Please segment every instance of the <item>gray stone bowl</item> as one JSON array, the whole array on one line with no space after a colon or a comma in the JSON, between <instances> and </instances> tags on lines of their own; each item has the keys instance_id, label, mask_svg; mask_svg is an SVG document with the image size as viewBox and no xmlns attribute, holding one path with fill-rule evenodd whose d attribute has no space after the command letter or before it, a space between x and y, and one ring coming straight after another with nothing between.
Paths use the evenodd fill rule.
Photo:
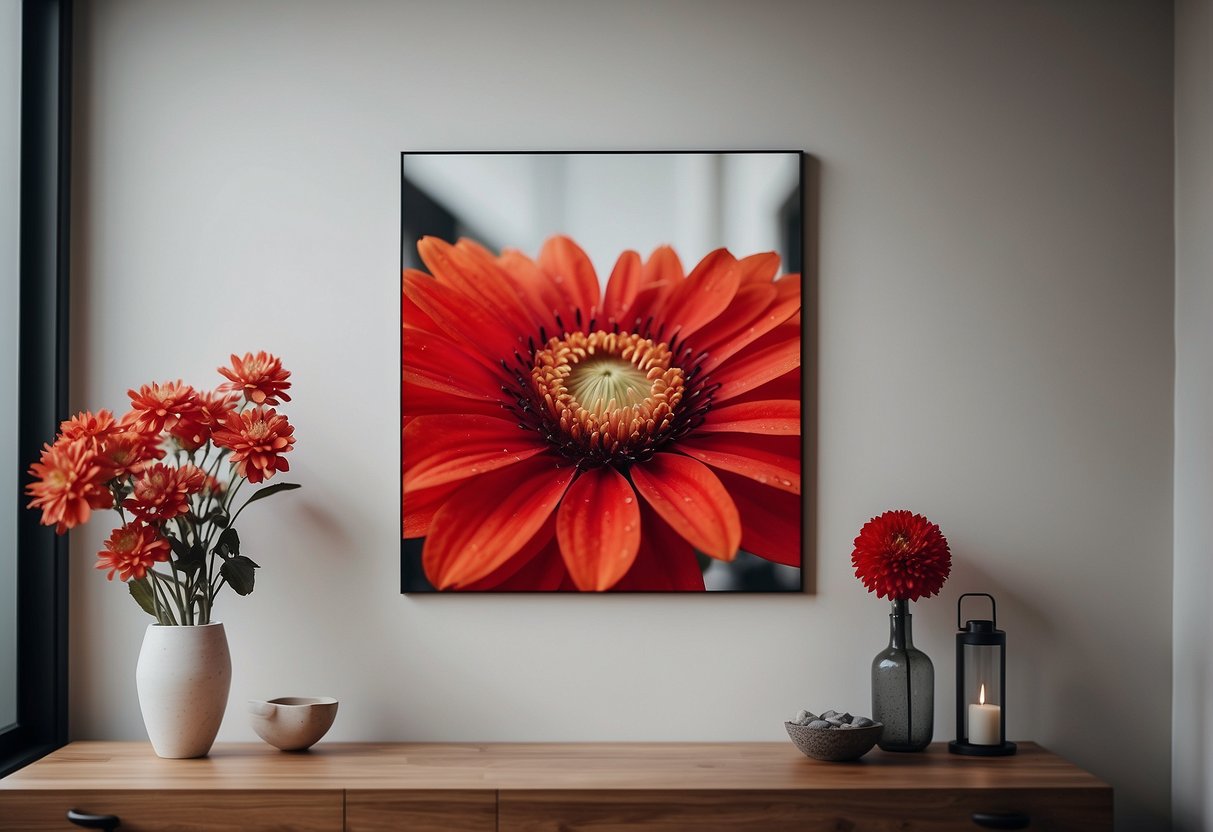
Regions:
<instances>
[{"instance_id":1,"label":"gray stone bowl","mask_svg":"<svg viewBox=\"0 0 1213 832\"><path fill-rule=\"evenodd\" d=\"M797 749L810 758L824 761L837 762L858 760L875 746L883 730L883 724L879 723L863 728L837 729L824 729L812 728L792 722L785 722L785 726L790 737Z\"/></svg>"}]
</instances>

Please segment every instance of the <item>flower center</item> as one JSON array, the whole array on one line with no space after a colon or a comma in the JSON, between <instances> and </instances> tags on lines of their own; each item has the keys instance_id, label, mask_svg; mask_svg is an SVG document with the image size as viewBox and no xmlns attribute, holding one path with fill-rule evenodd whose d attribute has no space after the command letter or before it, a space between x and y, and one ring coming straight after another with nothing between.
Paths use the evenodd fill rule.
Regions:
<instances>
[{"instance_id":1,"label":"flower center","mask_svg":"<svg viewBox=\"0 0 1213 832\"><path fill-rule=\"evenodd\" d=\"M692 381L696 371L686 372L677 363L669 345L634 333L598 331L575 332L548 339L542 346L532 347L530 362L517 355L519 368L516 372L520 428L538 430L553 446L584 468L610 463L620 467L651 456L661 445L697 426L710 404L711 388L704 389Z\"/></svg>"},{"instance_id":2,"label":"flower center","mask_svg":"<svg viewBox=\"0 0 1213 832\"><path fill-rule=\"evenodd\" d=\"M629 362L615 356L591 358L572 365L572 369L567 378L567 386L575 401L590 412L601 417L621 406L638 404L650 394L652 385L646 374Z\"/></svg>"}]
</instances>

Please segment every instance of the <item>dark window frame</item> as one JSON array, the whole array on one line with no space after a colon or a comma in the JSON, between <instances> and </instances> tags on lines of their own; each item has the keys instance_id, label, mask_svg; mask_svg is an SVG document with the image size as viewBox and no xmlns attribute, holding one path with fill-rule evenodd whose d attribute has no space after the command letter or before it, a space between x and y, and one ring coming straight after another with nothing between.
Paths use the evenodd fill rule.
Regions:
<instances>
[{"instance_id":1,"label":"dark window frame","mask_svg":"<svg viewBox=\"0 0 1213 832\"><path fill-rule=\"evenodd\" d=\"M18 477L23 492L28 479L24 469L37 458L43 443L51 441L61 420L67 416L71 73L72 0L22 0L21 72L19 285L20 297L18 440L19 469L5 474ZM17 523L17 722L0 735L0 777L46 754L67 742L68 603L67 539L40 525L38 513L25 508L22 496Z\"/></svg>"}]
</instances>

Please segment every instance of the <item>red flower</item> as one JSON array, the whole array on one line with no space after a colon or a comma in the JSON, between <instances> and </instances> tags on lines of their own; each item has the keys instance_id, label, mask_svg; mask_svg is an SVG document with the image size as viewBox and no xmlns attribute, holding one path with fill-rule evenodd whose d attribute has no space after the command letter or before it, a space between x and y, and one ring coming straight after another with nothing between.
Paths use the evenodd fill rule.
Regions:
<instances>
[{"instance_id":1,"label":"red flower","mask_svg":"<svg viewBox=\"0 0 1213 832\"><path fill-rule=\"evenodd\" d=\"M120 478L141 473L153 462L165 457L165 451L160 446L159 434L143 433L133 429L125 430L121 429L104 437L99 450L99 456L113 471L113 477Z\"/></svg>"},{"instance_id":2,"label":"red flower","mask_svg":"<svg viewBox=\"0 0 1213 832\"><path fill-rule=\"evenodd\" d=\"M241 358L232 353L231 358L231 368L221 367L217 370L230 381L220 385L219 391L236 391L243 394L247 400L257 404L279 405L281 401L290 401L291 397L284 392L292 386L288 380L291 373L283 369L279 358L260 350L256 355L250 352Z\"/></svg>"},{"instance_id":3,"label":"red flower","mask_svg":"<svg viewBox=\"0 0 1213 832\"><path fill-rule=\"evenodd\" d=\"M214 476L207 474L201 492L207 496L218 496L223 494L226 490L226 485Z\"/></svg>"},{"instance_id":4,"label":"red flower","mask_svg":"<svg viewBox=\"0 0 1213 832\"><path fill-rule=\"evenodd\" d=\"M96 568L109 571L107 579L112 581L116 572L121 580L143 579L156 562L166 562L170 556L170 544L152 527L139 523L129 523L115 530L103 544L105 548L99 553Z\"/></svg>"},{"instance_id":5,"label":"red flower","mask_svg":"<svg viewBox=\"0 0 1213 832\"><path fill-rule=\"evenodd\" d=\"M852 560L857 576L867 588L881 598L913 600L936 595L950 574L951 557L948 543L937 525L922 516L906 510L898 510L885 513L868 521L855 539Z\"/></svg>"},{"instance_id":6,"label":"red flower","mask_svg":"<svg viewBox=\"0 0 1213 832\"><path fill-rule=\"evenodd\" d=\"M779 259L771 253L738 260L723 248L708 254L687 276L672 248L658 248L645 264L634 251L622 253L603 291L588 257L571 239L556 236L546 243L536 263L514 250L495 256L474 242L422 239L417 249L432 274L407 269L403 275L403 534L424 538L423 565L429 580L439 589L703 590L696 551L727 562L741 549L782 564L800 566L800 276L776 277Z\"/></svg>"},{"instance_id":7,"label":"red flower","mask_svg":"<svg viewBox=\"0 0 1213 832\"><path fill-rule=\"evenodd\" d=\"M217 390L213 392L199 392L196 396L196 409L182 416L169 432L186 451L196 450L210 440L214 429L222 423L228 414L235 411L240 399L238 395Z\"/></svg>"},{"instance_id":8,"label":"red flower","mask_svg":"<svg viewBox=\"0 0 1213 832\"><path fill-rule=\"evenodd\" d=\"M61 439L69 441L80 439L102 440L120 429L112 413L104 408L94 414L88 411L82 411L72 418L61 423L60 430Z\"/></svg>"},{"instance_id":9,"label":"red flower","mask_svg":"<svg viewBox=\"0 0 1213 832\"><path fill-rule=\"evenodd\" d=\"M222 427L215 431L212 438L215 445L233 450L231 460L237 467L238 474L252 483L259 483L272 477L277 471L289 471L289 463L282 455L289 452L295 441L293 429L286 417L278 414L274 409L257 406L238 413L234 412L228 413Z\"/></svg>"},{"instance_id":10,"label":"red flower","mask_svg":"<svg viewBox=\"0 0 1213 832\"><path fill-rule=\"evenodd\" d=\"M53 445L45 445L38 462L32 465L28 473L38 480L26 487L26 494L33 497L28 507L42 509L42 525L55 525L58 535L88 521L92 510L112 507L113 497L106 484L112 477L112 470L96 455L92 438L65 441L61 439Z\"/></svg>"},{"instance_id":11,"label":"red flower","mask_svg":"<svg viewBox=\"0 0 1213 832\"><path fill-rule=\"evenodd\" d=\"M146 522L164 521L189 512L189 496L202 490L206 480L205 472L193 465L184 465L177 469L159 462L147 468L135 481L132 496L126 499L123 504L135 517Z\"/></svg>"},{"instance_id":12,"label":"red flower","mask_svg":"<svg viewBox=\"0 0 1213 832\"><path fill-rule=\"evenodd\" d=\"M132 401L132 421L134 429L148 433L157 434L166 429L172 430L180 419L195 415L198 410L197 393L193 388L179 380L161 385L154 383L142 386L137 394L134 390L128 390L128 395Z\"/></svg>"}]
</instances>

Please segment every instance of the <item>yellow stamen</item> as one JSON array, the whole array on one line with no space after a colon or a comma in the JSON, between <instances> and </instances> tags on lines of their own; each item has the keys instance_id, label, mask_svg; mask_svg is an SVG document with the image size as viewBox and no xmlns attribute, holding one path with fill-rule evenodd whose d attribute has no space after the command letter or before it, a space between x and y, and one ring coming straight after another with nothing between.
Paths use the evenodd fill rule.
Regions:
<instances>
[{"instance_id":1,"label":"yellow stamen","mask_svg":"<svg viewBox=\"0 0 1213 832\"><path fill-rule=\"evenodd\" d=\"M672 366L669 346L633 334L598 331L589 334L577 332L549 340L545 347L536 352L530 377L538 399L565 436L590 450L613 454L653 443L669 430L686 387L682 369Z\"/></svg>"}]
</instances>

